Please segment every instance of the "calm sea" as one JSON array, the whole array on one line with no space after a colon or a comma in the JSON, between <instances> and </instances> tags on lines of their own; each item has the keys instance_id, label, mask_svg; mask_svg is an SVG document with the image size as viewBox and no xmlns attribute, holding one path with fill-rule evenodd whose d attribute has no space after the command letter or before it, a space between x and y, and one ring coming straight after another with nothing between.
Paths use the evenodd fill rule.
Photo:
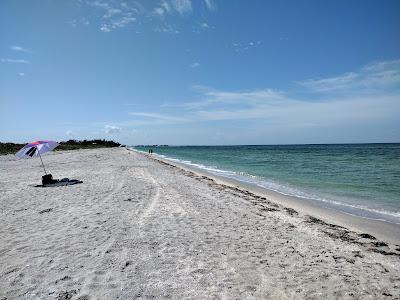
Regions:
<instances>
[{"instance_id":1,"label":"calm sea","mask_svg":"<svg viewBox=\"0 0 400 300\"><path fill-rule=\"evenodd\" d=\"M379 219L394 223L400 223L400 144L333 144L329 145L287 145L265 146L200 146L156 147L152 148L154 153L199 168L206 170L217 175L228 177L288 195L306 199L320 205L352 214L368 218ZM146 147L133 147L138 150L147 151Z\"/></svg>"}]
</instances>

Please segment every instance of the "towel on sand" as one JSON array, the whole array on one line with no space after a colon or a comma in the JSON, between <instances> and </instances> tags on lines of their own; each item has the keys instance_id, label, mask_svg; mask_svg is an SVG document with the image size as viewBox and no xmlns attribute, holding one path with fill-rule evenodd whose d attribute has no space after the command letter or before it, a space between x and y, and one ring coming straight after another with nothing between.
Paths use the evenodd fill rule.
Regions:
<instances>
[{"instance_id":1,"label":"towel on sand","mask_svg":"<svg viewBox=\"0 0 400 300\"><path fill-rule=\"evenodd\" d=\"M73 179L71 180L67 178L64 178L60 180L54 180L52 181L54 182L45 184L37 185L34 187L54 187L63 186L72 185L82 183L84 182L79 180Z\"/></svg>"}]
</instances>

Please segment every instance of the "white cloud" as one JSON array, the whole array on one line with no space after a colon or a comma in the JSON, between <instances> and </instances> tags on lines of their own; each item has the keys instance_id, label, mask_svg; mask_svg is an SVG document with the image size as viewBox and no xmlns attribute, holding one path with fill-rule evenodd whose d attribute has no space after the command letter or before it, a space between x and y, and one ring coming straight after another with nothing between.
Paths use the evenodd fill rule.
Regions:
<instances>
[{"instance_id":1,"label":"white cloud","mask_svg":"<svg viewBox=\"0 0 400 300\"><path fill-rule=\"evenodd\" d=\"M153 22L153 27L155 32L171 33L175 34L179 33L175 25L165 24L159 22L164 20L168 17L185 16L193 12L193 5L192 0L158 0L158 4L146 8L137 1L105 0L97 0L95 1L84 1L82 2L99 12L99 14L91 16L91 24L95 23L102 32L108 33L121 28L127 27L135 22L138 24L137 28L144 23ZM200 3L200 5L206 6L208 10L216 10L216 2L210 0ZM85 18L81 20L77 19L69 22L71 26L76 27L81 24L88 25L89 21ZM204 22L197 25L197 31L213 28ZM144 1L147 5L150 2ZM145 22L142 18L146 18Z\"/></svg>"},{"instance_id":2,"label":"white cloud","mask_svg":"<svg viewBox=\"0 0 400 300\"><path fill-rule=\"evenodd\" d=\"M312 79L298 82L300 85L309 89L315 92L322 92L355 91L359 92L362 88L365 92L374 89L385 88L391 85L400 84L400 60L393 60L389 61L374 62L367 65L357 72L348 72L338 76L319 79Z\"/></svg>"},{"instance_id":3,"label":"white cloud","mask_svg":"<svg viewBox=\"0 0 400 300\"><path fill-rule=\"evenodd\" d=\"M162 15L163 17L165 12L164 9L160 7L156 7L153 12L154 12L154 15L162 17Z\"/></svg>"},{"instance_id":4,"label":"white cloud","mask_svg":"<svg viewBox=\"0 0 400 300\"><path fill-rule=\"evenodd\" d=\"M22 77L23 76L25 76L25 73L21 72L19 72L18 75Z\"/></svg>"},{"instance_id":5,"label":"white cloud","mask_svg":"<svg viewBox=\"0 0 400 300\"><path fill-rule=\"evenodd\" d=\"M150 112L131 113L131 114L157 120L173 122L199 122L237 120L258 120L270 125L296 128L323 127L333 127L345 124L371 124L397 121L400 114L400 92L397 84L394 89L380 89L367 93L355 86L352 91L343 95L337 94L321 95L318 90L305 90L308 94L304 98L287 92L270 89L263 89L244 91L229 91L217 90L204 87L196 87L200 94L200 99L169 107L175 109L173 114L166 115ZM397 73L393 70L395 63L381 62L366 66L362 70L368 69L369 76L352 72L331 81L327 80L325 84L345 84L351 86L349 82L358 81L361 75L363 83L372 83L377 87L387 87L388 82L398 82L393 77L397 78ZM377 76L377 72L386 72L390 69L390 78Z\"/></svg>"},{"instance_id":6,"label":"white cloud","mask_svg":"<svg viewBox=\"0 0 400 300\"><path fill-rule=\"evenodd\" d=\"M136 21L136 18L131 16L125 16L121 18L112 22L113 28L117 28L119 27L121 28L126 26L130 23Z\"/></svg>"},{"instance_id":7,"label":"white cloud","mask_svg":"<svg viewBox=\"0 0 400 300\"><path fill-rule=\"evenodd\" d=\"M259 39L258 41L242 42L238 42L232 43L232 45L235 51L238 52L244 52L253 48L260 46L262 43Z\"/></svg>"},{"instance_id":8,"label":"white cloud","mask_svg":"<svg viewBox=\"0 0 400 300\"><path fill-rule=\"evenodd\" d=\"M210 25L206 22L201 22L194 24L192 27L192 32L198 34L208 30L215 29L215 27Z\"/></svg>"},{"instance_id":9,"label":"white cloud","mask_svg":"<svg viewBox=\"0 0 400 300\"><path fill-rule=\"evenodd\" d=\"M160 5L165 12L170 13L171 13L172 9L170 4L167 1L163 0Z\"/></svg>"},{"instance_id":10,"label":"white cloud","mask_svg":"<svg viewBox=\"0 0 400 300\"><path fill-rule=\"evenodd\" d=\"M135 17L128 16L124 16L124 17L114 20L113 20L109 23L104 23L100 26L100 30L104 32L110 32L115 29L120 28L126 27L129 24L137 20L136 19Z\"/></svg>"},{"instance_id":11,"label":"white cloud","mask_svg":"<svg viewBox=\"0 0 400 300\"><path fill-rule=\"evenodd\" d=\"M100 1L95 1L93 2L89 2L92 6L104 9L109 9L110 7L110 5L108 3Z\"/></svg>"},{"instance_id":12,"label":"white cloud","mask_svg":"<svg viewBox=\"0 0 400 300\"><path fill-rule=\"evenodd\" d=\"M105 125L104 128L104 132L107 134L116 134L121 132L121 128L113 125Z\"/></svg>"},{"instance_id":13,"label":"white cloud","mask_svg":"<svg viewBox=\"0 0 400 300\"><path fill-rule=\"evenodd\" d=\"M236 92L220 91L211 89L204 87L196 87L203 95L202 99L198 101L187 102L182 105L183 108L195 110L213 106L223 107L228 106L246 106L258 104L262 104L268 101L270 102L275 101L281 101L286 98L285 93L275 90L271 89L257 90L252 91Z\"/></svg>"},{"instance_id":14,"label":"white cloud","mask_svg":"<svg viewBox=\"0 0 400 300\"><path fill-rule=\"evenodd\" d=\"M130 115L135 116L142 117L146 119L150 119L150 120L159 122L164 123L166 122L171 123L178 123L185 122L189 121L185 118L181 118L183 117L169 115L157 113L149 112L129 112Z\"/></svg>"},{"instance_id":15,"label":"white cloud","mask_svg":"<svg viewBox=\"0 0 400 300\"><path fill-rule=\"evenodd\" d=\"M242 93L230 93L230 102L242 105L225 104L219 107L214 103L202 108L191 111L195 120L210 121L257 119L264 120L272 124L290 124L294 126L306 124L316 126L322 126L333 125L337 122L353 122L373 120L379 120L394 119L397 114L400 113L400 104L398 96L365 97L344 98L334 99L325 99L318 101L307 101L285 97L279 99L267 97L262 91L259 96L259 101L247 102L242 99ZM216 101L208 101L209 104Z\"/></svg>"},{"instance_id":16,"label":"white cloud","mask_svg":"<svg viewBox=\"0 0 400 300\"><path fill-rule=\"evenodd\" d=\"M158 17L163 17L167 14L170 15L176 13L183 16L192 12L192 5L191 0L162 0L159 4L153 11L153 15L160 16Z\"/></svg>"},{"instance_id":17,"label":"white cloud","mask_svg":"<svg viewBox=\"0 0 400 300\"><path fill-rule=\"evenodd\" d=\"M200 63L196 62L192 63L190 66L192 68L196 68L200 67Z\"/></svg>"},{"instance_id":18,"label":"white cloud","mask_svg":"<svg viewBox=\"0 0 400 300\"><path fill-rule=\"evenodd\" d=\"M171 14L172 12L172 8L170 3L165 0L162 0L159 5L159 6L154 9L153 12L154 15L162 17L166 14Z\"/></svg>"},{"instance_id":19,"label":"white cloud","mask_svg":"<svg viewBox=\"0 0 400 300\"><path fill-rule=\"evenodd\" d=\"M398 69L400 65L400 59L396 59L398 60L377 61L372 62L366 65L361 69L365 72L371 71L370 72L378 71L382 71L388 69L392 69L396 68Z\"/></svg>"},{"instance_id":20,"label":"white cloud","mask_svg":"<svg viewBox=\"0 0 400 300\"><path fill-rule=\"evenodd\" d=\"M32 52L31 51L20 46L11 46L11 49L14 51L28 53Z\"/></svg>"},{"instance_id":21,"label":"white cloud","mask_svg":"<svg viewBox=\"0 0 400 300\"><path fill-rule=\"evenodd\" d=\"M204 0L204 2L208 10L213 12L217 10L217 5L215 0Z\"/></svg>"},{"instance_id":22,"label":"white cloud","mask_svg":"<svg viewBox=\"0 0 400 300\"><path fill-rule=\"evenodd\" d=\"M179 30L176 29L175 26L168 24L164 24L163 26L159 26L154 29L155 32L167 33L172 34L178 34L180 33Z\"/></svg>"},{"instance_id":23,"label":"white cloud","mask_svg":"<svg viewBox=\"0 0 400 300\"><path fill-rule=\"evenodd\" d=\"M109 25L107 24L103 24L100 26L100 30L103 32L110 32L112 31Z\"/></svg>"},{"instance_id":24,"label":"white cloud","mask_svg":"<svg viewBox=\"0 0 400 300\"><path fill-rule=\"evenodd\" d=\"M140 4L136 2L132 2L129 4L126 2L111 2L95 1L91 3L91 5L103 11L102 21L99 29L103 32L110 32L116 29L125 27L136 21L136 16L134 15L140 14L143 8ZM129 5L134 3L134 6Z\"/></svg>"},{"instance_id":25,"label":"white cloud","mask_svg":"<svg viewBox=\"0 0 400 300\"><path fill-rule=\"evenodd\" d=\"M114 16L115 15L123 13L121 9L114 8L110 8L106 10L106 14L102 17L106 18L110 18Z\"/></svg>"},{"instance_id":26,"label":"white cloud","mask_svg":"<svg viewBox=\"0 0 400 300\"><path fill-rule=\"evenodd\" d=\"M306 101L302 99L292 98L282 93L267 89L245 92L217 91L203 94L204 99L196 103L188 103L177 108L173 114L163 114L151 112L132 112L131 115L141 117L142 121L134 124L138 126L151 126L188 123L221 122L230 121L261 122L271 130L287 129L314 128L321 130L321 128L332 128L338 126L345 126L349 124L355 124L354 126L364 126L361 124L378 124L382 122L391 122L397 120L400 113L400 105L399 96L383 95L379 97L372 96L366 97L325 98L314 101ZM246 126L253 130L250 124Z\"/></svg>"},{"instance_id":27,"label":"white cloud","mask_svg":"<svg viewBox=\"0 0 400 300\"><path fill-rule=\"evenodd\" d=\"M30 62L24 59L13 59L5 58L1 58L0 60L2 63L17 64L30 64Z\"/></svg>"},{"instance_id":28,"label":"white cloud","mask_svg":"<svg viewBox=\"0 0 400 300\"><path fill-rule=\"evenodd\" d=\"M315 124L325 123L331 120L339 120L343 118L356 119L378 118L382 120L400 113L400 59L391 61L375 62L365 66L358 72L348 72L340 76L316 80L301 81L301 85L306 87L307 98L289 95L291 93L268 89L238 92L212 90L200 86L200 91L203 95L201 101L187 102L181 106L199 119L206 120L250 119L254 118L279 119L289 121L289 116L297 121L301 116L309 118ZM344 91L344 94L332 93L338 90ZM297 111L300 115L295 117Z\"/></svg>"},{"instance_id":29,"label":"white cloud","mask_svg":"<svg viewBox=\"0 0 400 300\"><path fill-rule=\"evenodd\" d=\"M69 24L73 27L75 28L79 26L77 25L82 25L87 26L91 23L90 22L87 18L83 17L78 19L73 19L73 20L66 22Z\"/></svg>"},{"instance_id":30,"label":"white cloud","mask_svg":"<svg viewBox=\"0 0 400 300\"><path fill-rule=\"evenodd\" d=\"M68 130L67 129L66 134L68 137L72 137L74 134L72 130Z\"/></svg>"},{"instance_id":31,"label":"white cloud","mask_svg":"<svg viewBox=\"0 0 400 300\"><path fill-rule=\"evenodd\" d=\"M172 7L181 15L184 15L192 12L192 5L191 0L171 0Z\"/></svg>"}]
</instances>

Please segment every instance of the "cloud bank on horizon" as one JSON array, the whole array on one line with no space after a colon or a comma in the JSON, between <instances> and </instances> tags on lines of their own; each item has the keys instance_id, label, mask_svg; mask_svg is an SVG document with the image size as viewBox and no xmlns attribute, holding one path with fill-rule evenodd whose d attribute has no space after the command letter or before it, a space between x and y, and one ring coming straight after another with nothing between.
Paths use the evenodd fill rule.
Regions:
<instances>
[{"instance_id":1,"label":"cloud bank on horizon","mask_svg":"<svg viewBox=\"0 0 400 300\"><path fill-rule=\"evenodd\" d=\"M44 3L40 11L34 4L17 1L4 1L0 16L9 29L0 29L5 43L0 50L0 126L0 140L21 141L44 137L58 139L81 138L112 138L127 144L266 144L366 142L400 142L400 35L395 25L400 25L400 4L393 0L383 4L370 1L356 1L349 6L342 3L330 11L315 1L304 4L269 4L262 1L251 3L241 2L174 0L140 1L108 0L78 0L67 3ZM32 11L32 21L22 17L27 10ZM45 116L46 122L36 122L37 115ZM373 11L378 23L369 22Z\"/></svg>"}]
</instances>

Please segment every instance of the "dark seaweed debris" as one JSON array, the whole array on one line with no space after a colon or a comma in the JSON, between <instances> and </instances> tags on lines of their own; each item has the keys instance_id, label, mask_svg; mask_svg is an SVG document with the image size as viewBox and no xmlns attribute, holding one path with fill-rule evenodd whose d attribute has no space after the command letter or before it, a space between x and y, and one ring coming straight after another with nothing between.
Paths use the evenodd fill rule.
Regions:
<instances>
[{"instance_id":1,"label":"dark seaweed debris","mask_svg":"<svg viewBox=\"0 0 400 300\"><path fill-rule=\"evenodd\" d=\"M60 292L57 299L60 300L67 300L72 299L72 298L76 293L77 295L77 291L75 290L69 290L71 291L66 291Z\"/></svg>"},{"instance_id":2,"label":"dark seaweed debris","mask_svg":"<svg viewBox=\"0 0 400 300\"><path fill-rule=\"evenodd\" d=\"M373 236L369 234L365 233L362 233L358 235L362 238L364 238L374 240L375 240L377 239Z\"/></svg>"},{"instance_id":3,"label":"dark seaweed debris","mask_svg":"<svg viewBox=\"0 0 400 300\"><path fill-rule=\"evenodd\" d=\"M338 225L327 223L320 219L316 218L312 216L307 216L306 222L311 223L327 226L331 228L337 228L346 229L343 227Z\"/></svg>"},{"instance_id":4,"label":"dark seaweed debris","mask_svg":"<svg viewBox=\"0 0 400 300\"><path fill-rule=\"evenodd\" d=\"M294 209L285 207L284 209L288 214L292 216L294 215L298 215L298 212Z\"/></svg>"}]
</instances>

